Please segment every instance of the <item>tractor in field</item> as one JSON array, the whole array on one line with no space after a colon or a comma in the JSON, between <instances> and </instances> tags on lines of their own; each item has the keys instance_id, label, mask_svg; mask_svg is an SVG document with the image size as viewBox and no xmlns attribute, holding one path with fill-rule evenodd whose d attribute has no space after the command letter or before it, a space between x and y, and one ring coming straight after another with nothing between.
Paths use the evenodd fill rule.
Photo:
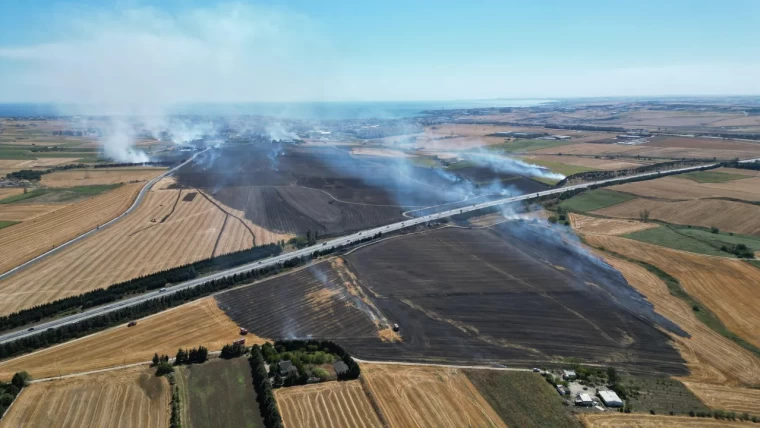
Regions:
<instances>
[{"instance_id":1,"label":"tractor in field","mask_svg":"<svg viewBox=\"0 0 760 428\"><path fill-rule=\"evenodd\" d=\"M127 326L128 327L132 327L137 325L137 321L130 321Z\"/></svg>"},{"instance_id":2,"label":"tractor in field","mask_svg":"<svg viewBox=\"0 0 760 428\"><path fill-rule=\"evenodd\" d=\"M399 325L396 323L394 323L393 326L393 330L394 332L398 332L400 329Z\"/></svg>"},{"instance_id":3,"label":"tractor in field","mask_svg":"<svg viewBox=\"0 0 760 428\"><path fill-rule=\"evenodd\" d=\"M245 338L241 338L236 340L232 343L235 345L244 345L246 340Z\"/></svg>"},{"instance_id":4,"label":"tractor in field","mask_svg":"<svg viewBox=\"0 0 760 428\"><path fill-rule=\"evenodd\" d=\"M245 328L241 327L240 330L240 334L242 335L246 335L248 334L248 330Z\"/></svg>"}]
</instances>

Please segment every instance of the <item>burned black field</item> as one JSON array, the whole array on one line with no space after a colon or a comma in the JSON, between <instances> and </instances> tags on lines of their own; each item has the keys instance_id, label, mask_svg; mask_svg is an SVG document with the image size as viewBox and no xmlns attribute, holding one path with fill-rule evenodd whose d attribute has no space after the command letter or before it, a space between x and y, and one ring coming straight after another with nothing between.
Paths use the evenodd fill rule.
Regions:
<instances>
[{"instance_id":1,"label":"burned black field","mask_svg":"<svg viewBox=\"0 0 760 428\"><path fill-rule=\"evenodd\" d=\"M293 145L231 145L205 153L198 161L183 168L177 174L179 186L202 189L230 207L244 211L246 217L254 223L271 230L302 235L310 228L324 236L341 234L402 220L404 212L445 204L449 209L465 199L492 191L461 176L435 169L413 166L400 159L365 159L352 157L349 152L331 147L309 147ZM500 180L507 181L529 193L544 186L538 182L512 175L499 174Z\"/></svg>"},{"instance_id":2,"label":"burned black field","mask_svg":"<svg viewBox=\"0 0 760 428\"><path fill-rule=\"evenodd\" d=\"M633 371L655 372L675 375L688 373L679 354L670 346L668 337L655 326L683 335L678 327L654 313L650 304L625 282L619 273L602 262L593 261L564 243L561 235L542 226L511 222L489 229L447 228L394 238L362 248L346 256L219 296L220 307L241 325L264 338L321 337L336 339L359 358L370 360L461 363L495 363L526 366L575 358L585 363L610 364ZM403 342L381 341L378 326L399 323ZM343 262L337 270L335 260Z\"/></svg>"}]
</instances>

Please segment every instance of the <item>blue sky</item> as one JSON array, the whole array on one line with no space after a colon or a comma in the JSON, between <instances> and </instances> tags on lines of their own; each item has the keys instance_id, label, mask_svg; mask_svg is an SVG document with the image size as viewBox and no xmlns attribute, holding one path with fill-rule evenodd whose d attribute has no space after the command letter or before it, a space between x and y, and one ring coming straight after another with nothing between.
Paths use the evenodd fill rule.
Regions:
<instances>
[{"instance_id":1,"label":"blue sky","mask_svg":"<svg viewBox=\"0 0 760 428\"><path fill-rule=\"evenodd\" d=\"M211 101L375 100L463 99L476 98L745 94L760 95L760 1L639 0L635 1L315 1L223 2L180 0L162 1L75 2L4 0L0 22L0 101L42 101L110 103Z\"/></svg>"}]
</instances>

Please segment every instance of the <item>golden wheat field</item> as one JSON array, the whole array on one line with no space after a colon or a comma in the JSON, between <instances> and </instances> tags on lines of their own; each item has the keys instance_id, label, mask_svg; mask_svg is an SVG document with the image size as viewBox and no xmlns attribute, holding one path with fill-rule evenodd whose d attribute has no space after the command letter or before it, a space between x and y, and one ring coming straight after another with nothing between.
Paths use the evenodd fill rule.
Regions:
<instances>
[{"instance_id":1,"label":"golden wheat field","mask_svg":"<svg viewBox=\"0 0 760 428\"><path fill-rule=\"evenodd\" d=\"M4 272L61 244L116 217L125 211L133 202L142 184L129 184L63 208L54 211L18 225L0 230L0 240L3 244L0 248L0 272Z\"/></svg>"},{"instance_id":2,"label":"golden wheat field","mask_svg":"<svg viewBox=\"0 0 760 428\"><path fill-rule=\"evenodd\" d=\"M581 214L570 213L569 216L572 228L581 233L609 235L622 235L639 231L659 227L654 223L648 223L632 220L625 220L609 219L579 215Z\"/></svg>"},{"instance_id":3,"label":"golden wheat field","mask_svg":"<svg viewBox=\"0 0 760 428\"><path fill-rule=\"evenodd\" d=\"M382 413L390 425L396 427L502 427L506 426L490 405L465 375L459 369L442 367L382 364L362 364L362 374Z\"/></svg>"},{"instance_id":4,"label":"golden wheat field","mask_svg":"<svg viewBox=\"0 0 760 428\"><path fill-rule=\"evenodd\" d=\"M165 354L173 357L179 348L190 348L204 345L211 351L220 350L222 346L239 338L239 328L217 305L211 296L138 320L136 325L128 328L126 323L111 329L15 358L0 362L0 379L10 378L16 371L27 370L35 379L102 369L120 365L150 361L154 353ZM248 346L256 343L261 344L265 341L249 333L245 338ZM86 357L82 357L85 349Z\"/></svg>"},{"instance_id":5,"label":"golden wheat field","mask_svg":"<svg viewBox=\"0 0 760 428\"><path fill-rule=\"evenodd\" d=\"M166 168L156 167L142 167L138 168L108 168L86 169L74 169L62 171L57 171L50 174L43 175L40 183L45 186L52 187L68 187L98 185L108 185L121 183L142 182L146 182L166 171Z\"/></svg>"},{"instance_id":6,"label":"golden wheat field","mask_svg":"<svg viewBox=\"0 0 760 428\"><path fill-rule=\"evenodd\" d=\"M590 428L680 428L684 427L707 428L714 428L748 426L752 425L741 422L735 422L710 418L700 418L684 416L656 415L634 414L626 414L615 412L609 412L602 414L586 414L579 416L585 427Z\"/></svg>"},{"instance_id":7,"label":"golden wheat field","mask_svg":"<svg viewBox=\"0 0 760 428\"><path fill-rule=\"evenodd\" d=\"M327 382L318 384L276 389L275 396L286 428L306 427L321 428L336 428L381 427L382 425L361 385L360 381L354 380L345 382Z\"/></svg>"},{"instance_id":8,"label":"golden wheat field","mask_svg":"<svg viewBox=\"0 0 760 428\"><path fill-rule=\"evenodd\" d=\"M171 394L169 383L165 377L156 377L153 372L145 367L140 367L94 374L32 384L24 389L0 423L0 427L66 427L89 428L116 427L140 427L161 428L169 426Z\"/></svg>"},{"instance_id":9,"label":"golden wheat field","mask_svg":"<svg viewBox=\"0 0 760 428\"><path fill-rule=\"evenodd\" d=\"M272 233L252 224L247 220L227 214L196 190L150 190L138 209L114 225L74 245L35 264L34 269L26 269L0 282L0 314L7 314L25 308L131 279L229 252L251 248L256 233L256 244L263 244L290 237ZM0 231L0 236L7 230L17 229L24 223ZM23 241L23 236L19 234L17 240Z\"/></svg>"}]
</instances>

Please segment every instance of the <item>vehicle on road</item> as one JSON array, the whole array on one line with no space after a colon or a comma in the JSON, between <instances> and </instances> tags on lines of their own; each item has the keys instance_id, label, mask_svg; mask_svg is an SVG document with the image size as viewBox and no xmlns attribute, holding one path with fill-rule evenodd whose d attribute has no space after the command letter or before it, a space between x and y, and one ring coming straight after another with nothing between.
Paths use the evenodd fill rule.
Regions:
<instances>
[{"instance_id":1,"label":"vehicle on road","mask_svg":"<svg viewBox=\"0 0 760 428\"><path fill-rule=\"evenodd\" d=\"M27 330L29 331L34 331L35 329L36 328L32 327Z\"/></svg>"},{"instance_id":2,"label":"vehicle on road","mask_svg":"<svg viewBox=\"0 0 760 428\"><path fill-rule=\"evenodd\" d=\"M161 288L159 291L159 293L161 293L166 292L167 289L165 288Z\"/></svg>"},{"instance_id":3,"label":"vehicle on road","mask_svg":"<svg viewBox=\"0 0 760 428\"><path fill-rule=\"evenodd\" d=\"M136 325L137 323L137 321L130 321L127 326L128 327L132 327Z\"/></svg>"}]
</instances>

